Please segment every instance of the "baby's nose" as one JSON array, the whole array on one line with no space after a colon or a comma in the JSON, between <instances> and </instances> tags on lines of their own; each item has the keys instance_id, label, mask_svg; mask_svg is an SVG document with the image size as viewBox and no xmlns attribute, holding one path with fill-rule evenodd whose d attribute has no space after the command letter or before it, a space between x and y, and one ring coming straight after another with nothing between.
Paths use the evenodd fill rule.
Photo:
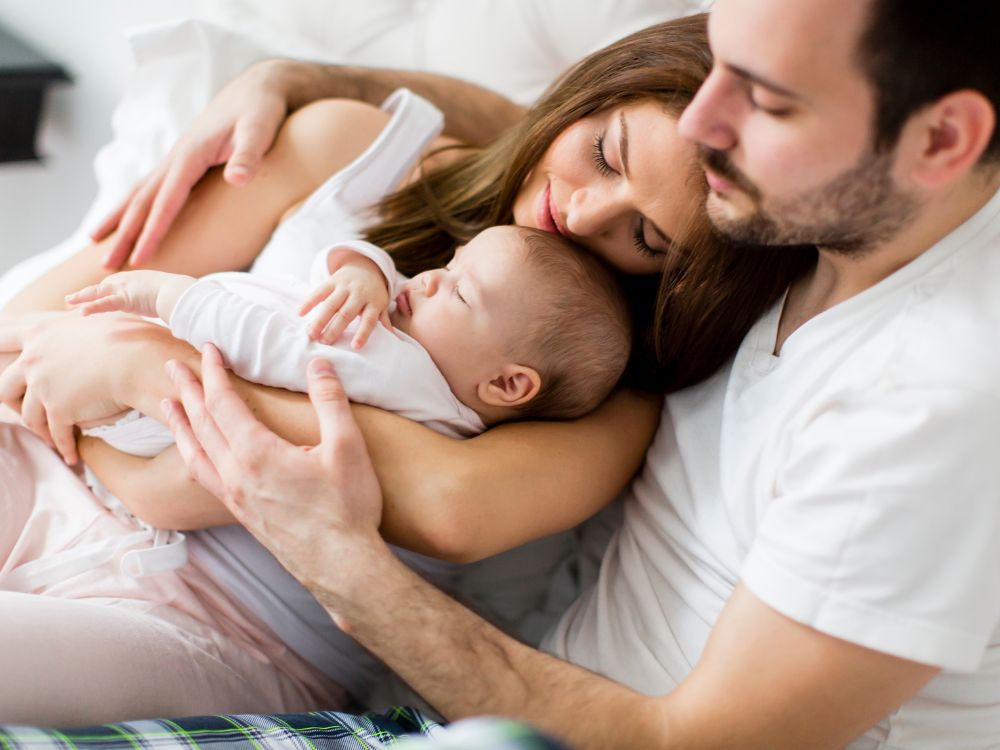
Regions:
<instances>
[{"instance_id":1,"label":"baby's nose","mask_svg":"<svg viewBox=\"0 0 1000 750\"><path fill-rule=\"evenodd\" d=\"M439 288L440 280L439 274L433 271L428 271L423 274L423 284L424 294L429 297L434 295Z\"/></svg>"}]
</instances>

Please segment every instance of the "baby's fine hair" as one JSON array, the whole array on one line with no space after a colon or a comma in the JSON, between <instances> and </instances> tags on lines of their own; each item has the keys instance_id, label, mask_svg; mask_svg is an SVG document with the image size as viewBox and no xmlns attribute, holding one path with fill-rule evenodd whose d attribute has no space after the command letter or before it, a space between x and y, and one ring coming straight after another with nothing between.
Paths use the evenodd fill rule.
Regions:
<instances>
[{"instance_id":1,"label":"baby's fine hair","mask_svg":"<svg viewBox=\"0 0 1000 750\"><path fill-rule=\"evenodd\" d=\"M610 269L592 253L552 233L519 227L526 246L526 260L540 284L529 286L526 309L531 321L511 343L512 354L520 363L538 370L542 385L536 397L516 409L516 419L567 419L582 416L593 410L608 396L623 374L631 351L632 325L623 290Z\"/></svg>"}]
</instances>

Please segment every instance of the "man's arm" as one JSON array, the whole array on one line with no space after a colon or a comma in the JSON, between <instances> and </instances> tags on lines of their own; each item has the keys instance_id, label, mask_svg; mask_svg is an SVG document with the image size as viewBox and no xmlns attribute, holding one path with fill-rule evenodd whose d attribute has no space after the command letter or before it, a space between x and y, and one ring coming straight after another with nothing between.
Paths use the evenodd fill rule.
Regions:
<instances>
[{"instance_id":1,"label":"man's arm","mask_svg":"<svg viewBox=\"0 0 1000 750\"><path fill-rule=\"evenodd\" d=\"M331 557L322 568L328 574L310 586L343 628L377 655L450 720L473 715L499 715L526 721L582 750L618 747L699 750L787 750L841 748L907 700L938 672L936 668L906 661L827 636L776 613L742 586L737 588L717 624L701 659L689 676L669 695L651 697L516 642L404 568L373 539L336 552L355 561L346 576Z\"/></svg>"},{"instance_id":2,"label":"man's arm","mask_svg":"<svg viewBox=\"0 0 1000 750\"><path fill-rule=\"evenodd\" d=\"M363 439L341 387L328 364L315 360L309 368L310 396L319 417L321 442L305 453L277 437L254 418L230 384L216 352L209 348L202 358L203 387L185 366L172 369L184 406L170 405L169 422L191 473L224 501L233 513L324 604L337 624L387 663L449 719L488 713L526 720L584 750L613 747L706 749L840 748L904 702L936 674L938 669L880 653L823 634L774 612L741 585L736 587L692 673L670 695L650 697L520 644L478 618L403 566L378 536L381 494Z\"/></svg>"},{"instance_id":3,"label":"man's arm","mask_svg":"<svg viewBox=\"0 0 1000 750\"><path fill-rule=\"evenodd\" d=\"M284 92L289 112L320 98L350 98L379 106L396 88L406 87L435 104L445 115L445 134L471 145L486 145L523 117L525 109L499 93L457 78L440 74L396 69L367 68L289 60L271 60L259 63L261 76L271 79L271 85Z\"/></svg>"},{"instance_id":4,"label":"man's arm","mask_svg":"<svg viewBox=\"0 0 1000 750\"><path fill-rule=\"evenodd\" d=\"M446 134L474 145L488 143L518 120L525 110L497 93L454 78L434 74L381 69L356 68L288 60L271 60L256 64L225 86L177 143L163 162L93 234L94 241L102 240L118 229L107 254L106 266L118 268L127 258L134 266L145 263L154 255L195 185L210 168L224 164L223 178L232 185L245 185L255 179L284 119L292 112L315 100L327 98L352 98L378 105L395 89L405 85L435 103L445 114Z\"/></svg>"}]
</instances>

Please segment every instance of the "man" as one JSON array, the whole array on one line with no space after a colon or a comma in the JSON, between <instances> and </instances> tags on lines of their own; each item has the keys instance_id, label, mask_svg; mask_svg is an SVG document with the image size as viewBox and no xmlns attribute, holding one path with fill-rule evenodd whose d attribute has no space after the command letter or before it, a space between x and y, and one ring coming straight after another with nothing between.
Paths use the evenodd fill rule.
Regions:
<instances>
[{"instance_id":1,"label":"man","mask_svg":"<svg viewBox=\"0 0 1000 750\"><path fill-rule=\"evenodd\" d=\"M383 659L448 718L492 713L523 719L578 748L988 748L1000 734L1000 576L1000 391L996 331L1000 329L1000 160L998 59L988 40L1000 22L995 4L979 3L960 12L913 0L717 0L709 23L716 68L679 125L703 150L710 216L722 231L748 241L819 246L818 263L749 334L730 369L668 400L660 433L629 501L623 528L608 550L598 586L574 606L545 645L596 673L516 643L425 583L396 561L378 535L380 492L335 376L314 367L312 392L322 424L322 444L308 453L283 443L250 417L229 387L215 351L205 352L204 391L187 368L173 368L190 423L174 404L170 419L193 472L313 590L342 627Z\"/></svg>"}]
</instances>

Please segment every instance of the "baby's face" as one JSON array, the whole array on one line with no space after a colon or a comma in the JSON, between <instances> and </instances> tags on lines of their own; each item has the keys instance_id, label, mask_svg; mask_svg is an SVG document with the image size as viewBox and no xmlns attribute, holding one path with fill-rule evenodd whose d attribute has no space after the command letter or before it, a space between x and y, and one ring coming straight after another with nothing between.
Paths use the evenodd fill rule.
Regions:
<instances>
[{"instance_id":1,"label":"baby's face","mask_svg":"<svg viewBox=\"0 0 1000 750\"><path fill-rule=\"evenodd\" d=\"M453 392L466 404L472 404L476 385L506 362L506 345L516 330L526 322L528 292L535 283L525 257L525 240L511 227L494 227L480 233L466 245L458 248L452 261L444 268L427 271L412 278L396 299L397 307L391 318L393 325L423 345L448 382Z\"/></svg>"}]
</instances>

